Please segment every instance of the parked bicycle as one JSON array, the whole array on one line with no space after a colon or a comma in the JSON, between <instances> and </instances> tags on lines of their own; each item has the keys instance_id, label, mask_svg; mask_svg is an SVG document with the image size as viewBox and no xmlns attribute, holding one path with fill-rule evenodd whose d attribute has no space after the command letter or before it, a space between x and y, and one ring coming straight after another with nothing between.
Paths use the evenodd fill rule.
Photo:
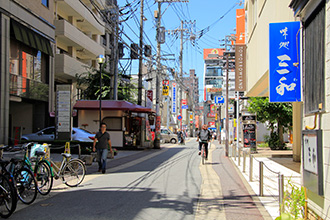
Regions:
<instances>
[{"instance_id":1,"label":"parked bicycle","mask_svg":"<svg viewBox=\"0 0 330 220\"><path fill-rule=\"evenodd\" d=\"M25 161L26 163L33 167L34 173L38 182L38 187L39 193L43 195L47 195L51 190L53 183L53 178L57 179L62 178L63 183L64 183L68 186L73 187L78 186L83 180L85 176L86 172L86 167L83 161L79 159L75 158L73 159L71 154L66 153L62 153L62 162L59 168L54 161L50 157L46 157L47 148L49 145L45 144L43 145L38 145L42 147L38 149L31 153L32 158L29 159L26 152ZM37 147L36 143L27 143L24 148L27 151L28 146L34 145L34 147ZM73 145L70 147L75 147L79 146L78 144L77 145Z\"/></svg>"},{"instance_id":2,"label":"parked bicycle","mask_svg":"<svg viewBox=\"0 0 330 220\"><path fill-rule=\"evenodd\" d=\"M61 154L62 158L62 161L60 166L58 167L54 161L49 158L45 158L50 164L52 176L56 179L62 178L63 183L70 187L73 187L77 186L82 183L86 174L86 167L83 161L79 159L75 158L72 158L72 155L68 153L63 153ZM79 145L73 145L70 147L74 147Z\"/></svg>"},{"instance_id":3,"label":"parked bicycle","mask_svg":"<svg viewBox=\"0 0 330 220\"><path fill-rule=\"evenodd\" d=\"M24 165L24 160L22 159L16 158L12 158L9 160L3 160L0 162L1 168L1 174L5 175L10 181L12 181L16 190L18 198L25 204L30 204L34 202L37 196L38 190L37 192L38 185L33 173L30 168ZM3 150L8 148L8 146L3 146L5 147L0 147L0 150L4 151Z\"/></svg>"},{"instance_id":4,"label":"parked bicycle","mask_svg":"<svg viewBox=\"0 0 330 220\"><path fill-rule=\"evenodd\" d=\"M0 174L0 217L5 218L9 218L16 209L17 205L17 195L16 190L13 183L13 179L12 175L10 180L4 174ZM0 161L1 164L7 162Z\"/></svg>"},{"instance_id":5,"label":"parked bicycle","mask_svg":"<svg viewBox=\"0 0 330 220\"><path fill-rule=\"evenodd\" d=\"M37 182L38 186L37 188L39 193L42 195L48 195L51 190L53 183L53 176L50 162L44 158L46 154L46 151L42 150L36 150L31 157L30 159L29 154L29 146L35 145L35 143L31 142L30 143L24 144L21 148L24 153L24 160L21 162L25 163L22 165L29 167L33 172Z\"/></svg>"}]
</instances>

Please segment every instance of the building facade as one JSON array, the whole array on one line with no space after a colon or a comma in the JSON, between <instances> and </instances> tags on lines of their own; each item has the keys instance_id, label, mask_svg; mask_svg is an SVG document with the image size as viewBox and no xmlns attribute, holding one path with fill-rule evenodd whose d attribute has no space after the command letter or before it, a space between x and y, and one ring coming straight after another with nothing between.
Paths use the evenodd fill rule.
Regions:
<instances>
[{"instance_id":1,"label":"building facade","mask_svg":"<svg viewBox=\"0 0 330 220\"><path fill-rule=\"evenodd\" d=\"M330 112L330 56L329 51L330 37L329 33L330 17L330 2L323 0L306 1L298 0L291 0L290 5L297 21L301 21L302 41L302 49L303 65L302 69L303 75L303 88L302 123L302 134L303 138L302 149L302 177L303 183L306 188L308 197L308 219L330 219L329 213L330 201L330 181L329 170L330 166L328 162L330 158L330 149L329 138L330 130L329 126ZM318 142L309 146L312 137ZM309 149L311 150L314 160L310 161Z\"/></svg>"},{"instance_id":2,"label":"building facade","mask_svg":"<svg viewBox=\"0 0 330 220\"><path fill-rule=\"evenodd\" d=\"M0 34L1 39L0 44L1 54L0 69L1 67L0 84L0 144L7 144L20 139L20 135L33 132L52 124L52 120L49 116L49 112L54 111L54 58L55 38L54 11L55 5L53 0L33 0L29 1L19 0L3 0L0 4L0 25L1 29Z\"/></svg>"},{"instance_id":3,"label":"building facade","mask_svg":"<svg viewBox=\"0 0 330 220\"><path fill-rule=\"evenodd\" d=\"M80 93L76 86L76 75L90 71L90 68L98 69L98 64L96 63L96 59L100 54L105 55L105 49L102 45L108 46L107 42L102 41L107 37L100 37L105 35L105 24L99 10L105 10L106 3L105 0L100 0L96 1L92 4L89 0L76 1L70 0L62 0L60 1L56 1L55 10L55 17L54 24L56 28L55 34L56 38L55 71L55 84L73 84L73 94L74 100L79 99Z\"/></svg>"}]
</instances>

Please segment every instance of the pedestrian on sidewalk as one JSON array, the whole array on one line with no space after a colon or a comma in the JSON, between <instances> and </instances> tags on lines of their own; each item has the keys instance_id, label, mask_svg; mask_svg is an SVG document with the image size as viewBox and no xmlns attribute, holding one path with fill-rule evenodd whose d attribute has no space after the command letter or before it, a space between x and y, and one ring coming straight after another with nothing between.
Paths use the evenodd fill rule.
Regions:
<instances>
[{"instance_id":1,"label":"pedestrian on sidewalk","mask_svg":"<svg viewBox=\"0 0 330 220\"><path fill-rule=\"evenodd\" d=\"M181 144L185 143L184 142L183 131L182 133L181 129L178 129L177 135L178 139L178 143Z\"/></svg>"},{"instance_id":2,"label":"pedestrian on sidewalk","mask_svg":"<svg viewBox=\"0 0 330 220\"><path fill-rule=\"evenodd\" d=\"M205 158L207 161L208 155L208 144L210 141L212 137L210 131L208 129L206 124L205 123L202 127L202 128L197 134L197 142L199 142L199 153L197 154L201 155L202 146L204 145L205 151Z\"/></svg>"},{"instance_id":3,"label":"pedestrian on sidewalk","mask_svg":"<svg viewBox=\"0 0 330 220\"><path fill-rule=\"evenodd\" d=\"M99 167L98 172L101 172L102 170L103 175L106 171L106 164L108 153L108 146L112 155L112 147L110 138L110 134L106 131L107 126L105 123L101 123L100 127L100 131L96 133L94 140L93 147L93 152L97 151L97 158Z\"/></svg>"}]
</instances>

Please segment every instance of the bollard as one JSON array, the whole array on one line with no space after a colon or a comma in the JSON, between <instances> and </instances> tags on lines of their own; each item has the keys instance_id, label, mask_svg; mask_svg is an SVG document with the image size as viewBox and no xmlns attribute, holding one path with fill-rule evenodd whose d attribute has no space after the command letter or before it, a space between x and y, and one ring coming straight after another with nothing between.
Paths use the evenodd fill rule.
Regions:
<instances>
[{"instance_id":1,"label":"bollard","mask_svg":"<svg viewBox=\"0 0 330 220\"><path fill-rule=\"evenodd\" d=\"M280 214L284 211L283 208L284 190L284 175L278 174L278 178L279 194L279 214L282 215Z\"/></svg>"},{"instance_id":2,"label":"bollard","mask_svg":"<svg viewBox=\"0 0 330 220\"><path fill-rule=\"evenodd\" d=\"M241 150L242 149L238 148L238 166L240 166L240 156Z\"/></svg>"},{"instance_id":3,"label":"bollard","mask_svg":"<svg viewBox=\"0 0 330 220\"><path fill-rule=\"evenodd\" d=\"M234 158L236 162L237 158L235 157L237 157L236 152L237 152L236 147L233 146Z\"/></svg>"},{"instance_id":4,"label":"bollard","mask_svg":"<svg viewBox=\"0 0 330 220\"><path fill-rule=\"evenodd\" d=\"M249 156L250 160L249 163L250 161L249 174L249 181L252 182L253 180L253 157L251 153Z\"/></svg>"},{"instance_id":5,"label":"bollard","mask_svg":"<svg viewBox=\"0 0 330 220\"><path fill-rule=\"evenodd\" d=\"M259 163L259 196L263 196L264 195L263 190L263 163L261 160Z\"/></svg>"},{"instance_id":6,"label":"bollard","mask_svg":"<svg viewBox=\"0 0 330 220\"><path fill-rule=\"evenodd\" d=\"M246 153L247 152L243 151L243 173L247 172L246 171L245 166L246 168Z\"/></svg>"}]
</instances>

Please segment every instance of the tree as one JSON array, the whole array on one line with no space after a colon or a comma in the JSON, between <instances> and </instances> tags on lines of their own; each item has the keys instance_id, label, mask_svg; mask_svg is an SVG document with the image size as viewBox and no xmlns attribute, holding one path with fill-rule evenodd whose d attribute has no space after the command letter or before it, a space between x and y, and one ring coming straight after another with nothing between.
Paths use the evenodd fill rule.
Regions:
<instances>
[{"instance_id":1,"label":"tree","mask_svg":"<svg viewBox=\"0 0 330 220\"><path fill-rule=\"evenodd\" d=\"M93 68L89 68L87 71L81 74L76 74L77 82L77 87L83 90L83 98L89 100L95 100L99 99L100 95L100 87L99 89L100 76L99 71ZM127 76L119 72L118 77L118 100L123 100L135 103L137 102L136 98L137 90L136 85L130 82L130 77ZM113 74L105 71L103 67L102 72L102 99L113 99L110 97L111 89L112 89L110 84Z\"/></svg>"},{"instance_id":2,"label":"tree","mask_svg":"<svg viewBox=\"0 0 330 220\"><path fill-rule=\"evenodd\" d=\"M272 149L283 149L285 145L283 138L284 131L292 128L292 103L271 103L268 98L260 97L252 97L249 101L249 109L248 107L249 112L257 114L257 120L263 123L268 123L268 128L270 131L270 137L267 141L269 145Z\"/></svg>"}]
</instances>

